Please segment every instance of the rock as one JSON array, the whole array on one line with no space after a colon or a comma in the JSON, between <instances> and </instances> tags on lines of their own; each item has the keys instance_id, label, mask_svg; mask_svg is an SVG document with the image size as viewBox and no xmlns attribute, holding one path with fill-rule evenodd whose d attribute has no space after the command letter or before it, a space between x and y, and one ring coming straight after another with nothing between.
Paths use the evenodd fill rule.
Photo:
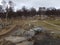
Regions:
<instances>
[{"instance_id":1,"label":"rock","mask_svg":"<svg viewBox=\"0 0 60 45\"><path fill-rule=\"evenodd\" d=\"M24 38L26 37L20 37L12 36L8 36L10 37L5 37L5 40L10 41L14 43L17 43L28 39Z\"/></svg>"},{"instance_id":2,"label":"rock","mask_svg":"<svg viewBox=\"0 0 60 45\"><path fill-rule=\"evenodd\" d=\"M0 24L0 29L4 28L3 27L3 24Z\"/></svg>"},{"instance_id":3,"label":"rock","mask_svg":"<svg viewBox=\"0 0 60 45\"><path fill-rule=\"evenodd\" d=\"M39 33L45 30L41 27L35 27L31 29L30 30L25 32L24 35L24 36L28 38L33 38L31 37L35 36L36 33Z\"/></svg>"},{"instance_id":4,"label":"rock","mask_svg":"<svg viewBox=\"0 0 60 45\"><path fill-rule=\"evenodd\" d=\"M33 42L31 41L26 41L21 43L15 44L18 45L33 45Z\"/></svg>"},{"instance_id":5,"label":"rock","mask_svg":"<svg viewBox=\"0 0 60 45\"><path fill-rule=\"evenodd\" d=\"M1 39L0 41L0 45L17 45L9 41L4 40L6 39Z\"/></svg>"},{"instance_id":6,"label":"rock","mask_svg":"<svg viewBox=\"0 0 60 45\"><path fill-rule=\"evenodd\" d=\"M16 29L15 31L10 33L10 35L15 36L22 36L25 31L26 30L20 29Z\"/></svg>"},{"instance_id":7,"label":"rock","mask_svg":"<svg viewBox=\"0 0 60 45\"><path fill-rule=\"evenodd\" d=\"M33 32L34 30L36 35L37 34L45 31L45 28L44 28L40 26L32 28Z\"/></svg>"},{"instance_id":8,"label":"rock","mask_svg":"<svg viewBox=\"0 0 60 45\"><path fill-rule=\"evenodd\" d=\"M26 38L32 38L35 34L35 33L31 28L30 30L25 32L24 35Z\"/></svg>"},{"instance_id":9,"label":"rock","mask_svg":"<svg viewBox=\"0 0 60 45\"><path fill-rule=\"evenodd\" d=\"M43 29L43 28L39 26L40 27L34 27L33 30L35 31L39 31L39 32L45 29Z\"/></svg>"}]
</instances>

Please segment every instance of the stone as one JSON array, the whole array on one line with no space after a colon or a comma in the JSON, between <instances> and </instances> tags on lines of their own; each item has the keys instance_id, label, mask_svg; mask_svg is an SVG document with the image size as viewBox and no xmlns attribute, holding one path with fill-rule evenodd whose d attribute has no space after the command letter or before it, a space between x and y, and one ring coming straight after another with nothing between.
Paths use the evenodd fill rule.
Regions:
<instances>
[{"instance_id":1,"label":"stone","mask_svg":"<svg viewBox=\"0 0 60 45\"><path fill-rule=\"evenodd\" d=\"M32 38L35 34L35 33L31 28L30 30L25 32L24 35L26 38Z\"/></svg>"},{"instance_id":2,"label":"stone","mask_svg":"<svg viewBox=\"0 0 60 45\"><path fill-rule=\"evenodd\" d=\"M16 44L9 41L4 40L6 39L1 39L0 41L0 45L16 45Z\"/></svg>"},{"instance_id":3,"label":"stone","mask_svg":"<svg viewBox=\"0 0 60 45\"><path fill-rule=\"evenodd\" d=\"M26 30L20 29L16 29L15 31L10 33L10 35L15 36L22 36L25 31Z\"/></svg>"},{"instance_id":4,"label":"stone","mask_svg":"<svg viewBox=\"0 0 60 45\"><path fill-rule=\"evenodd\" d=\"M33 42L31 41L26 41L21 43L15 44L18 45L33 45Z\"/></svg>"},{"instance_id":5,"label":"stone","mask_svg":"<svg viewBox=\"0 0 60 45\"><path fill-rule=\"evenodd\" d=\"M10 41L14 43L17 43L28 39L24 38L26 37L22 37L12 36L8 36L10 37L5 37L6 42L7 41Z\"/></svg>"}]
</instances>

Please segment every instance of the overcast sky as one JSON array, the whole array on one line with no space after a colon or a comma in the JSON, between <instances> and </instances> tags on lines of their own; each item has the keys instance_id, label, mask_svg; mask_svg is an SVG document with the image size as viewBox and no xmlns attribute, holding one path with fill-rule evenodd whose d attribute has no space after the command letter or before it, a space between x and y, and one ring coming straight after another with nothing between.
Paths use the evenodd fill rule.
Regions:
<instances>
[{"instance_id":1,"label":"overcast sky","mask_svg":"<svg viewBox=\"0 0 60 45\"><path fill-rule=\"evenodd\" d=\"M60 8L60 0L12 0L15 4L16 9L20 9L22 6L26 6L28 8L34 7L34 8L38 9L38 7L51 7ZM5 0L7 1L9 0ZM0 1L1 1L2 0L0 0ZM0 4L1 4L1 3L0 2Z\"/></svg>"}]
</instances>

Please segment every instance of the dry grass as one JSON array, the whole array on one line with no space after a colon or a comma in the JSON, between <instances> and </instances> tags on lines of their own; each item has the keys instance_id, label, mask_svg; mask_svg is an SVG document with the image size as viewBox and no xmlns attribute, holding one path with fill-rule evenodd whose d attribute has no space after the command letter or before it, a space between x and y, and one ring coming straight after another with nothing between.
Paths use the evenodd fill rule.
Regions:
<instances>
[{"instance_id":1,"label":"dry grass","mask_svg":"<svg viewBox=\"0 0 60 45\"><path fill-rule=\"evenodd\" d=\"M39 20L29 19L9 19L9 21L8 22L14 25L18 25L19 27L23 29L28 30L33 27L36 26L40 26L44 27L49 30L58 31L60 31L60 28L58 27L53 26L43 22L43 20ZM56 24L54 23L60 24L59 22L60 22L60 21L57 22L58 21L51 20L47 20L45 21L53 23ZM29 25L30 24L32 25Z\"/></svg>"},{"instance_id":2,"label":"dry grass","mask_svg":"<svg viewBox=\"0 0 60 45\"><path fill-rule=\"evenodd\" d=\"M52 29L52 30L60 30L60 28L58 28L54 26L45 23L42 20L30 20L30 19L25 19L25 20L23 19L22 21L21 19L14 19L10 21L15 25L16 24L19 25L21 28L26 29L26 28L29 29L31 26L29 26L29 24L33 25L33 26L41 26L47 28L47 29ZM50 22L54 22L55 24L56 22L52 21L52 20L49 20L48 22L50 21ZM58 24L58 23L57 23Z\"/></svg>"},{"instance_id":3,"label":"dry grass","mask_svg":"<svg viewBox=\"0 0 60 45\"><path fill-rule=\"evenodd\" d=\"M48 22L52 23L56 25L59 25L60 27L60 20L45 20Z\"/></svg>"},{"instance_id":4,"label":"dry grass","mask_svg":"<svg viewBox=\"0 0 60 45\"><path fill-rule=\"evenodd\" d=\"M45 23L41 20L35 20L31 19L33 20L27 19L21 19L23 20L19 19L10 19L11 23L15 25L15 24L20 26L20 27L24 29L25 28L26 30L26 28L30 28L32 26L29 27L29 24L36 26L42 26L47 28L47 29L60 30L60 28L58 28L56 27ZM60 21L48 20L47 21L52 23L55 24L60 24Z\"/></svg>"}]
</instances>

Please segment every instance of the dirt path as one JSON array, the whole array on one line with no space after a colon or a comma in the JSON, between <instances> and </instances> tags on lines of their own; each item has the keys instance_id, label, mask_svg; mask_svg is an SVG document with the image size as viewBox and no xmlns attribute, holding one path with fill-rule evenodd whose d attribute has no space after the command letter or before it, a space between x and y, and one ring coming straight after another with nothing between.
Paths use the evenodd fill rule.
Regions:
<instances>
[{"instance_id":1,"label":"dirt path","mask_svg":"<svg viewBox=\"0 0 60 45\"><path fill-rule=\"evenodd\" d=\"M55 30L51 29L51 31L55 33L60 34L60 26L50 23L46 21L43 21L43 22L52 26L53 26L59 30Z\"/></svg>"},{"instance_id":2,"label":"dirt path","mask_svg":"<svg viewBox=\"0 0 60 45\"><path fill-rule=\"evenodd\" d=\"M56 27L60 27L60 26L50 23L46 21L43 21L43 22Z\"/></svg>"}]
</instances>

